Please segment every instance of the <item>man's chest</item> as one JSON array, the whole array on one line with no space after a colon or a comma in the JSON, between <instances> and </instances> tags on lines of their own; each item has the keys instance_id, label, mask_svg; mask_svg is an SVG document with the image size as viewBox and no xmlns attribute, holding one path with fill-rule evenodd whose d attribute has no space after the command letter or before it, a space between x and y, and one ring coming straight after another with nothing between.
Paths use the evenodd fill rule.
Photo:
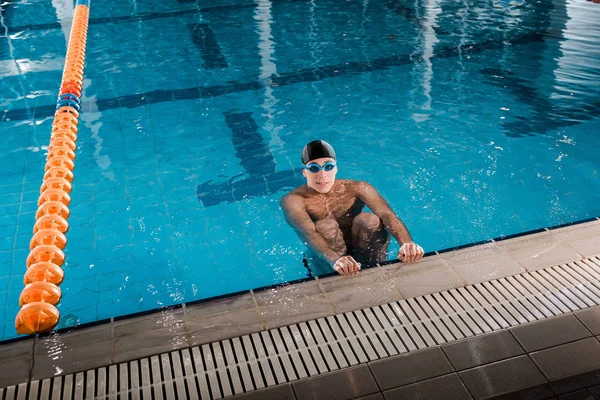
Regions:
<instances>
[{"instance_id":1,"label":"man's chest","mask_svg":"<svg viewBox=\"0 0 600 400\"><path fill-rule=\"evenodd\" d=\"M354 196L343 196L336 198L327 198L327 197L312 199L306 205L306 210L313 221L315 221L327 218L333 218L337 220L349 218L354 218L357 214L361 212L364 207L364 203Z\"/></svg>"}]
</instances>

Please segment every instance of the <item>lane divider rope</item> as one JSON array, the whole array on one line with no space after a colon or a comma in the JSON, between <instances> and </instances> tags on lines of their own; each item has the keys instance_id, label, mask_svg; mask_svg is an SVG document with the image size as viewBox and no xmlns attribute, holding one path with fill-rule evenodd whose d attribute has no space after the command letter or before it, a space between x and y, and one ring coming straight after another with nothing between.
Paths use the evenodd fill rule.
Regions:
<instances>
[{"instance_id":1,"label":"lane divider rope","mask_svg":"<svg viewBox=\"0 0 600 400\"><path fill-rule=\"evenodd\" d=\"M52 330L59 322L60 314L56 306L61 298L61 291L58 285L63 282L64 274L62 267L65 257L63 250L68 242L65 235L69 227L67 220L69 216L70 194L72 187L74 164L83 78L87 32L89 17L89 0L77 0L67 50L65 64L53 124L43 180L40 190L36 220L30 245L30 252L26 260L25 287L21 293L19 300L20 310L17 314L15 322L16 331L20 334L35 334Z\"/></svg>"}]
</instances>

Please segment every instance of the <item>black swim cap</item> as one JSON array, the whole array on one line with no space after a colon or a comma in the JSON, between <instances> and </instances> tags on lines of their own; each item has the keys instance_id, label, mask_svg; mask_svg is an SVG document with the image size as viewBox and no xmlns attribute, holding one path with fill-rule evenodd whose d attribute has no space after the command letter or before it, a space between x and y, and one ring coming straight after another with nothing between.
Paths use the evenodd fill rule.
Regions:
<instances>
[{"instance_id":1,"label":"black swim cap","mask_svg":"<svg viewBox=\"0 0 600 400\"><path fill-rule=\"evenodd\" d=\"M332 146L328 143L322 140L316 140L312 141L305 146L302 152L302 163L306 165L309 161L321 158L331 158L336 159L336 155L334 150Z\"/></svg>"}]
</instances>

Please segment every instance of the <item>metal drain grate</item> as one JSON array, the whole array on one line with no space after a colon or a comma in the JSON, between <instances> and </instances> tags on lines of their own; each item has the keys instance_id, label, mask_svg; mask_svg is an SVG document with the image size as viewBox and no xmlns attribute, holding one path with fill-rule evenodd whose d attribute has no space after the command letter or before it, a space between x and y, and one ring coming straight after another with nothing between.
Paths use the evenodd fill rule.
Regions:
<instances>
[{"instance_id":1,"label":"metal drain grate","mask_svg":"<svg viewBox=\"0 0 600 400\"><path fill-rule=\"evenodd\" d=\"M274 329L253 334L70 375L0 389L0 400L117 398L148 399L216 399L279 384L410 351L420 349L557 315L600 304L600 257L593 258L442 292Z\"/></svg>"}]
</instances>

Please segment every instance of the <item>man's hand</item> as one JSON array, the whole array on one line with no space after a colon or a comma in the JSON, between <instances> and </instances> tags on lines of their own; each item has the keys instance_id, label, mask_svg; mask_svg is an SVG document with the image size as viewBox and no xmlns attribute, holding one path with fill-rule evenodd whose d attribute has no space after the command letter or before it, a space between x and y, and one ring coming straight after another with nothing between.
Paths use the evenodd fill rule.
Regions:
<instances>
[{"instance_id":1,"label":"man's hand","mask_svg":"<svg viewBox=\"0 0 600 400\"><path fill-rule=\"evenodd\" d=\"M336 260L333 266L334 270L341 275L346 276L355 276L361 268L361 264L356 261L352 256L343 256Z\"/></svg>"},{"instance_id":2,"label":"man's hand","mask_svg":"<svg viewBox=\"0 0 600 400\"><path fill-rule=\"evenodd\" d=\"M398 258L404 263L409 263L418 262L424 256L424 251L422 247L412 242L407 242L402 244L398 254Z\"/></svg>"}]
</instances>

